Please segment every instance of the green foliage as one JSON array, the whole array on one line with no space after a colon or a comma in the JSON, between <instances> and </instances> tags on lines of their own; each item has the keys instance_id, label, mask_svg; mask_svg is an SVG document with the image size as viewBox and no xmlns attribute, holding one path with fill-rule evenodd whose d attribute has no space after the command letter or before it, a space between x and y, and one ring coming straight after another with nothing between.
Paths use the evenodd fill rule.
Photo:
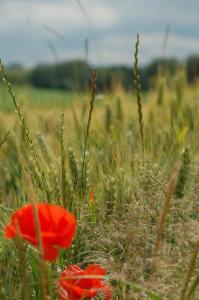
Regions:
<instances>
[{"instance_id":1,"label":"green foliage","mask_svg":"<svg viewBox=\"0 0 199 300\"><path fill-rule=\"evenodd\" d=\"M75 61L73 62L65 63L61 63L53 65L41 65L36 67L31 73L30 79L33 86L39 87L52 88L57 88L69 90L79 90L79 89L83 90L86 88L86 84L88 84L89 74L90 76L90 70L87 64L83 62L79 61Z\"/></svg>"},{"instance_id":2,"label":"green foliage","mask_svg":"<svg viewBox=\"0 0 199 300\"><path fill-rule=\"evenodd\" d=\"M70 148L68 152L68 156L70 169L72 182L74 192L76 192L79 183L79 179L80 175L79 172L79 168L76 156L73 150Z\"/></svg>"},{"instance_id":3,"label":"green foliage","mask_svg":"<svg viewBox=\"0 0 199 300\"><path fill-rule=\"evenodd\" d=\"M186 65L186 69L188 80L190 83L194 83L198 77L199 75L199 56L197 55L194 55L190 56L187 60Z\"/></svg>"},{"instance_id":4,"label":"green foliage","mask_svg":"<svg viewBox=\"0 0 199 300\"><path fill-rule=\"evenodd\" d=\"M105 111L105 118L104 116L105 129L107 133L110 133L112 119L111 121L111 110L109 106L107 105L106 104Z\"/></svg>"},{"instance_id":5,"label":"green foliage","mask_svg":"<svg viewBox=\"0 0 199 300\"><path fill-rule=\"evenodd\" d=\"M190 166L191 160L189 148L184 148L186 149L182 152L181 159L181 164L177 180L176 188L175 193L176 198L181 198L184 196L186 184L187 184L188 176L189 176Z\"/></svg>"},{"instance_id":6,"label":"green foliage","mask_svg":"<svg viewBox=\"0 0 199 300\"><path fill-rule=\"evenodd\" d=\"M122 106L121 100L118 96L116 106L116 117L119 122L123 123L124 119L124 116Z\"/></svg>"},{"instance_id":7,"label":"green foliage","mask_svg":"<svg viewBox=\"0 0 199 300\"><path fill-rule=\"evenodd\" d=\"M157 101L158 105L162 105L164 97L165 83L165 81L163 77L160 81L158 88L158 94Z\"/></svg>"},{"instance_id":8,"label":"green foliage","mask_svg":"<svg viewBox=\"0 0 199 300\"><path fill-rule=\"evenodd\" d=\"M188 125L189 129L192 131L194 130L195 122L194 113L190 105L189 104L185 105L185 106L183 110L183 118L186 125Z\"/></svg>"}]
</instances>

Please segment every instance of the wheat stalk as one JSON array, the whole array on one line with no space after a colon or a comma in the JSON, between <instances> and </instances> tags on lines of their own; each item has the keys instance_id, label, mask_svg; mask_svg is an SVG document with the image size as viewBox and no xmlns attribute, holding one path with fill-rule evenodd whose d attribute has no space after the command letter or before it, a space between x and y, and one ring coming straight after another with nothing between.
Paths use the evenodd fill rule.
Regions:
<instances>
[{"instance_id":1,"label":"wheat stalk","mask_svg":"<svg viewBox=\"0 0 199 300\"><path fill-rule=\"evenodd\" d=\"M154 258L152 264L152 272L155 273L157 265L157 257L160 251L162 242L162 237L165 225L166 219L167 216L169 211L170 205L171 200L175 190L176 184L176 179L178 174L179 168L179 162L176 162L172 176L170 178L168 186L167 194L162 211L157 229L157 234L155 248L154 254Z\"/></svg>"},{"instance_id":2,"label":"wheat stalk","mask_svg":"<svg viewBox=\"0 0 199 300\"><path fill-rule=\"evenodd\" d=\"M141 87L139 71L138 64L139 43L139 35L137 32L137 38L135 46L134 57L134 87L137 99L138 115L139 120L139 124L141 140L142 151L144 154L144 129L143 114L142 110L141 91Z\"/></svg>"},{"instance_id":3,"label":"wheat stalk","mask_svg":"<svg viewBox=\"0 0 199 300\"><path fill-rule=\"evenodd\" d=\"M60 114L60 138L61 156L61 184L62 198L62 202L65 208L66 206L67 208L66 199L66 178L65 161L65 157L64 140L64 114L63 109Z\"/></svg>"},{"instance_id":4,"label":"wheat stalk","mask_svg":"<svg viewBox=\"0 0 199 300\"><path fill-rule=\"evenodd\" d=\"M83 186L83 180L85 168L85 163L86 153L88 141L88 139L90 127L92 116L92 115L94 108L94 104L96 92L96 84L97 74L95 69L93 72L91 86L91 91L90 104L88 120L86 130L84 145L83 152L82 164L81 171L81 180L80 184L81 184L82 195L81 195L83 200L85 192Z\"/></svg>"}]
</instances>

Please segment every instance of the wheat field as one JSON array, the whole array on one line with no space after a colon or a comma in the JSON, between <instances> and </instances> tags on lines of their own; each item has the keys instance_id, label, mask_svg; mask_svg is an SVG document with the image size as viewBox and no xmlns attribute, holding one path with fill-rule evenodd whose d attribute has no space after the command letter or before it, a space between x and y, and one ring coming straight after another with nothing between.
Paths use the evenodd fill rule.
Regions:
<instances>
[{"instance_id":1,"label":"wheat field","mask_svg":"<svg viewBox=\"0 0 199 300\"><path fill-rule=\"evenodd\" d=\"M197 257L199 246L199 187L198 183L199 167L198 117L199 109L199 84L188 85L184 69L179 69L174 76L166 72L157 75L150 91L142 93L140 88L138 63L136 49L134 70L135 74L134 92L127 92L119 85L112 92L98 93L96 74L91 75L91 90L87 93L70 93L11 86L2 63L1 66L0 105L1 109L0 130L0 250L0 299L57 299L56 282L62 269L67 265L74 264L84 267L91 263L100 264L107 270L107 278L111 286L112 299L149 299L153 300L168 299L199 299L199 261ZM35 201L61 205L77 216L78 230L71 248L67 250L62 250L55 264L46 263L46 280L48 287L48 298L42 298L40 283L38 250L24 241L20 246L15 240L9 241L4 238L4 226L8 223L13 212L18 208L31 201Z\"/></svg>"}]
</instances>

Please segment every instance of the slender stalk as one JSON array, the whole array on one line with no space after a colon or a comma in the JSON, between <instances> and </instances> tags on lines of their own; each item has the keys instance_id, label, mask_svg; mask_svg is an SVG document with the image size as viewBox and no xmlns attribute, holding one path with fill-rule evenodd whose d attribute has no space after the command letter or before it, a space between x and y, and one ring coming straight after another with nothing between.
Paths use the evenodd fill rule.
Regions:
<instances>
[{"instance_id":1,"label":"slender stalk","mask_svg":"<svg viewBox=\"0 0 199 300\"><path fill-rule=\"evenodd\" d=\"M47 290L45 274L45 263L43 259L43 247L41 235L40 229L39 218L37 207L35 202L32 202L34 214L34 218L36 229L36 233L38 241L38 245L40 256L40 274L41 282L42 294L42 298L43 300L47 300L48 299Z\"/></svg>"},{"instance_id":2,"label":"slender stalk","mask_svg":"<svg viewBox=\"0 0 199 300\"><path fill-rule=\"evenodd\" d=\"M143 114L142 110L141 91L141 87L139 71L138 64L139 43L139 35L137 32L137 38L135 46L134 57L134 87L137 99L138 114L140 131L141 141L142 152L144 155L144 129Z\"/></svg>"},{"instance_id":3,"label":"slender stalk","mask_svg":"<svg viewBox=\"0 0 199 300\"><path fill-rule=\"evenodd\" d=\"M39 254L40 258L40 276L41 282L42 296L42 300L48 300L48 290L46 281L45 263L43 259L43 246L40 227L39 217L36 200L35 201L33 189L30 194L31 196L29 197L33 208L33 213L35 226L37 239L38 243ZM29 188L30 186L30 190L32 186L30 181Z\"/></svg>"},{"instance_id":4,"label":"slender stalk","mask_svg":"<svg viewBox=\"0 0 199 300\"><path fill-rule=\"evenodd\" d=\"M0 142L0 149L2 146L6 141L8 137L10 132L8 131L5 136Z\"/></svg>"},{"instance_id":5,"label":"slender stalk","mask_svg":"<svg viewBox=\"0 0 199 300\"><path fill-rule=\"evenodd\" d=\"M62 202L65 208L67 207L66 198L66 176L65 161L65 157L64 140L64 113L62 109L60 116L60 138L61 156L61 182L62 198Z\"/></svg>"},{"instance_id":6,"label":"slender stalk","mask_svg":"<svg viewBox=\"0 0 199 300\"><path fill-rule=\"evenodd\" d=\"M195 267L196 261L198 255L199 249L199 243L198 241L195 247L194 252L193 252L191 260L187 274L185 282L181 295L180 300L182 300L189 299L189 298L194 291L196 286L197 286L199 280L199 276L197 276L196 280L195 280L190 289L190 291L188 295L188 299L186 296L186 292L190 281L193 274L193 272Z\"/></svg>"},{"instance_id":7,"label":"slender stalk","mask_svg":"<svg viewBox=\"0 0 199 300\"><path fill-rule=\"evenodd\" d=\"M66 280L70 280L85 279L105 279L107 278L103 275L79 275L75 276L67 276L61 277Z\"/></svg>"},{"instance_id":8,"label":"slender stalk","mask_svg":"<svg viewBox=\"0 0 199 300\"><path fill-rule=\"evenodd\" d=\"M77 203L77 212L76 214L77 218L79 221L80 223L81 217L81 203L82 203L85 196L85 189L84 185L85 165L86 153L88 141L88 139L90 127L94 105L95 98L96 92L96 84L97 74L96 70L94 70L92 76L91 89L90 104L88 120L87 124L85 137L84 144L82 161L80 177L79 184L79 199ZM80 235L80 226L78 226L76 237L76 241L75 246L77 252L78 250L79 241Z\"/></svg>"},{"instance_id":9,"label":"slender stalk","mask_svg":"<svg viewBox=\"0 0 199 300\"><path fill-rule=\"evenodd\" d=\"M82 199L80 200L83 200L85 192L83 185L83 180L85 168L86 151L87 149L88 139L90 127L92 116L92 115L94 108L94 104L96 92L96 84L97 74L95 69L92 76L91 91L90 104L88 120L86 130L84 145L83 152L82 164L81 173L81 183L80 181L81 189L81 195Z\"/></svg>"},{"instance_id":10,"label":"slender stalk","mask_svg":"<svg viewBox=\"0 0 199 300\"><path fill-rule=\"evenodd\" d=\"M176 162L172 176L170 178L168 186L167 194L162 211L162 212L157 230L157 234L155 248L154 259L152 265L152 271L155 272L156 268L156 259L160 251L161 247L162 240L162 236L164 229L165 224L167 215L168 215L170 204L172 198L173 192L174 194L176 184L176 180L178 173L179 168L179 164L180 163Z\"/></svg>"},{"instance_id":11,"label":"slender stalk","mask_svg":"<svg viewBox=\"0 0 199 300\"><path fill-rule=\"evenodd\" d=\"M19 251L19 267L21 271L23 283L22 281L22 299L27 300L31 299L30 298L30 296L27 282L29 282L28 279L28 275L27 268L25 251L25 247L24 247L22 239L20 235L20 230L18 222L16 224L16 234L17 232L16 239L16 245Z\"/></svg>"}]
</instances>

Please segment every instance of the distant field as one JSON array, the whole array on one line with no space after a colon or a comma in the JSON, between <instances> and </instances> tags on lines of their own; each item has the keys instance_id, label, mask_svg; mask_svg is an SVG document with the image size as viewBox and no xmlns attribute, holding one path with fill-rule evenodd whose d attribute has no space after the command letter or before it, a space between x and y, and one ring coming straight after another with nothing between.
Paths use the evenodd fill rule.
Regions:
<instances>
[{"instance_id":1,"label":"distant field","mask_svg":"<svg viewBox=\"0 0 199 300\"><path fill-rule=\"evenodd\" d=\"M56 107L59 108L64 107L68 105L75 100L80 99L83 95L80 93L49 89L40 89L29 86L14 86L13 88L16 94L18 100L21 105L26 107L37 108L52 108ZM1 84L0 89L0 110L8 112L13 110L13 105L7 92L6 88Z\"/></svg>"}]
</instances>

